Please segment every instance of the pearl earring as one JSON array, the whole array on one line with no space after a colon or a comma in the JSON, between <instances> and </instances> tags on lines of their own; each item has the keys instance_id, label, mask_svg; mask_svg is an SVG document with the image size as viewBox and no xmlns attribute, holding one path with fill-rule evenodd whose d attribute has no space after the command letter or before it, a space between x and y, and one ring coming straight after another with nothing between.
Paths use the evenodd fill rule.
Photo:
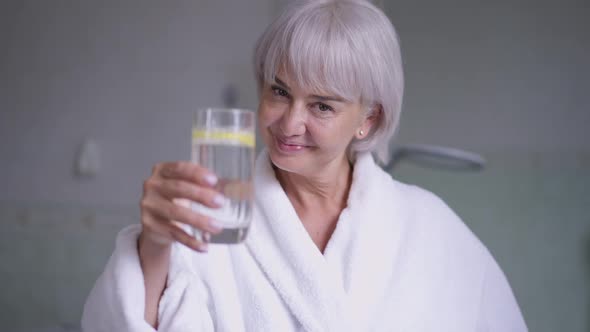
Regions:
<instances>
[{"instance_id":1,"label":"pearl earring","mask_svg":"<svg viewBox=\"0 0 590 332\"><path fill-rule=\"evenodd\" d=\"M362 136L364 135L364 131L362 129L359 131L359 135Z\"/></svg>"}]
</instances>

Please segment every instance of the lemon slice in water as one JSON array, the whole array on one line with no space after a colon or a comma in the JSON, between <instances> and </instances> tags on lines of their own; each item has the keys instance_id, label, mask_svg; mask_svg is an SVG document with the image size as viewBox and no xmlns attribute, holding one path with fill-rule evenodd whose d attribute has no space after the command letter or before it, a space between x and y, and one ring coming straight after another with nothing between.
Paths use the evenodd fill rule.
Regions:
<instances>
[{"instance_id":1,"label":"lemon slice in water","mask_svg":"<svg viewBox=\"0 0 590 332\"><path fill-rule=\"evenodd\" d=\"M206 144L222 144L246 146L253 148L255 147L255 137L254 133L247 131L233 131L221 128L220 129L206 130L195 128L192 131L192 137L193 143Z\"/></svg>"}]
</instances>

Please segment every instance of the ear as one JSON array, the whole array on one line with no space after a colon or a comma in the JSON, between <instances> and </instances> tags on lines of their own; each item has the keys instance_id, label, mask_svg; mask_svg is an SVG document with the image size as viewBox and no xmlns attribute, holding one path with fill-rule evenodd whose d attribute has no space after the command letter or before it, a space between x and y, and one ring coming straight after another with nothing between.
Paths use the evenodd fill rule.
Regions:
<instances>
[{"instance_id":1,"label":"ear","mask_svg":"<svg viewBox=\"0 0 590 332\"><path fill-rule=\"evenodd\" d=\"M381 104L377 104L372 107L367 113L363 121L356 131L355 135L356 139L360 140L366 138L370 132L376 125L380 120L383 112Z\"/></svg>"}]
</instances>

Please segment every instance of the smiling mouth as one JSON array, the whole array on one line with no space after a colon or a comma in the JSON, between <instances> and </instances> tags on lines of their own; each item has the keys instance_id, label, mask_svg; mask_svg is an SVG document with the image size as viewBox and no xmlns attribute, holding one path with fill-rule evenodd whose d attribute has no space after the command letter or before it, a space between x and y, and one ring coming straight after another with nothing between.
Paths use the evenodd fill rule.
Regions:
<instances>
[{"instance_id":1,"label":"smiling mouth","mask_svg":"<svg viewBox=\"0 0 590 332\"><path fill-rule=\"evenodd\" d=\"M306 145L302 145L290 142L286 142L282 140L279 138L275 137L276 144L279 150L283 152L295 152L302 151L308 148L310 147Z\"/></svg>"}]
</instances>

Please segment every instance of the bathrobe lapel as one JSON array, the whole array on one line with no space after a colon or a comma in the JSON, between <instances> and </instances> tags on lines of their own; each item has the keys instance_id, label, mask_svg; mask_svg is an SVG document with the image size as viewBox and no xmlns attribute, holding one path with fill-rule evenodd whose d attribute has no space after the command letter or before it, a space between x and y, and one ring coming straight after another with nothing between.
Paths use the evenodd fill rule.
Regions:
<instances>
[{"instance_id":1,"label":"bathrobe lapel","mask_svg":"<svg viewBox=\"0 0 590 332\"><path fill-rule=\"evenodd\" d=\"M345 294L345 310L341 315L348 318L346 331L370 331L372 324L380 324L374 320L374 315L381 313L383 300L388 296L387 292L395 281L394 269L399 256L399 250L406 224L409 220L407 204L396 182L374 162L373 157L368 153L357 155L353 175L353 181L349 195L347 207L342 213L337 226L324 253L326 261L337 270L342 281Z\"/></svg>"},{"instance_id":2,"label":"bathrobe lapel","mask_svg":"<svg viewBox=\"0 0 590 332\"><path fill-rule=\"evenodd\" d=\"M302 224L289 200L276 178L265 150L257 159L255 180L256 202L254 217L256 223L252 225L246 245L271 283L295 317L306 331L336 331L366 329L370 321L371 313L375 311L392 277L394 258L397 254L402 223L395 220L397 203L391 200L398 198L391 193L391 178L376 165L369 154L359 155L355 164L352 184L347 207L341 214L336 228L323 255L316 247Z\"/></svg>"}]
</instances>

